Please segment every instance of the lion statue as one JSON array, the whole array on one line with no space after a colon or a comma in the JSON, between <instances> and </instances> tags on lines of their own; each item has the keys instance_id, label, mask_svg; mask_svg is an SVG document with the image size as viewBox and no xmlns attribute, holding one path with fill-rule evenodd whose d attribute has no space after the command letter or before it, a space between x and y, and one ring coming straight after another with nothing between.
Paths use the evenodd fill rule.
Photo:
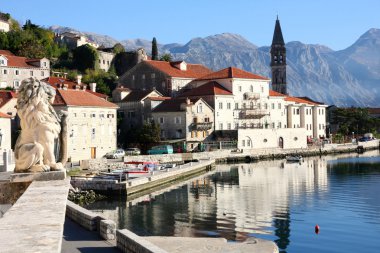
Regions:
<instances>
[{"instance_id":1,"label":"lion statue","mask_svg":"<svg viewBox=\"0 0 380 253\"><path fill-rule=\"evenodd\" d=\"M21 128L21 132L15 144L15 157L16 161L15 168L15 172L41 172L53 170L63 170L65 166L60 162L56 162L55 151L55 140L60 138L61 126L61 122L60 118L54 110L52 106L56 93L55 89L51 86L34 78L30 78L23 81L19 89L17 105L17 112L20 119Z\"/></svg>"}]
</instances>

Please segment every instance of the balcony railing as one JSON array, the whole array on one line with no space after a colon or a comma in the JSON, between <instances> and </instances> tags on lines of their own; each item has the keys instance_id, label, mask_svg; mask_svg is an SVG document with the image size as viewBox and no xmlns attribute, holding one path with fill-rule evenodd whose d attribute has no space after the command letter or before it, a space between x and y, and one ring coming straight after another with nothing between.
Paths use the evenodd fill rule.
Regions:
<instances>
[{"instance_id":1,"label":"balcony railing","mask_svg":"<svg viewBox=\"0 0 380 253\"><path fill-rule=\"evenodd\" d=\"M267 115L269 115L269 112L265 110L251 109L246 109L242 111L241 111L239 115L239 118L244 119L259 119Z\"/></svg>"},{"instance_id":2,"label":"balcony railing","mask_svg":"<svg viewBox=\"0 0 380 253\"><path fill-rule=\"evenodd\" d=\"M239 127L237 128L242 129L264 129L265 127L265 125L260 123L256 124L253 124L239 125Z\"/></svg>"},{"instance_id":3,"label":"balcony railing","mask_svg":"<svg viewBox=\"0 0 380 253\"><path fill-rule=\"evenodd\" d=\"M201 131L209 130L212 129L213 122L195 122L191 124L191 128L194 130Z\"/></svg>"},{"instance_id":4,"label":"balcony railing","mask_svg":"<svg viewBox=\"0 0 380 253\"><path fill-rule=\"evenodd\" d=\"M259 93L247 92L245 94L244 92L244 96L243 94L245 100L256 100L260 99L260 95Z\"/></svg>"}]
</instances>

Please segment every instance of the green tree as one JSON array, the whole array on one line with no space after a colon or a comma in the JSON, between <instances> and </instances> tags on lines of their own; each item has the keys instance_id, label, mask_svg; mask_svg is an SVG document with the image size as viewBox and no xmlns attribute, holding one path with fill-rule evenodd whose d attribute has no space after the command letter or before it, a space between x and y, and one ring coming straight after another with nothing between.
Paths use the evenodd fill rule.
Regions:
<instances>
[{"instance_id":1,"label":"green tree","mask_svg":"<svg viewBox=\"0 0 380 253\"><path fill-rule=\"evenodd\" d=\"M87 44L76 48L73 51L73 68L77 69L80 71L84 71L87 69L91 69L95 70L98 69L98 64L99 57L97 52L96 49L91 46Z\"/></svg>"},{"instance_id":2,"label":"green tree","mask_svg":"<svg viewBox=\"0 0 380 253\"><path fill-rule=\"evenodd\" d=\"M151 52L152 56L152 60L158 60L158 51L156 38L154 37L152 41L152 50Z\"/></svg>"},{"instance_id":3,"label":"green tree","mask_svg":"<svg viewBox=\"0 0 380 253\"><path fill-rule=\"evenodd\" d=\"M115 44L113 48L113 52L114 54L118 54L122 52L125 52L125 49L123 45L119 43L118 43L116 44Z\"/></svg>"},{"instance_id":4,"label":"green tree","mask_svg":"<svg viewBox=\"0 0 380 253\"><path fill-rule=\"evenodd\" d=\"M8 49L9 47L8 37L6 33L4 32L0 32L0 49Z\"/></svg>"},{"instance_id":5,"label":"green tree","mask_svg":"<svg viewBox=\"0 0 380 253\"><path fill-rule=\"evenodd\" d=\"M165 54L160 57L160 61L164 61L168 62L172 61L172 57L171 54L167 53Z\"/></svg>"}]
</instances>

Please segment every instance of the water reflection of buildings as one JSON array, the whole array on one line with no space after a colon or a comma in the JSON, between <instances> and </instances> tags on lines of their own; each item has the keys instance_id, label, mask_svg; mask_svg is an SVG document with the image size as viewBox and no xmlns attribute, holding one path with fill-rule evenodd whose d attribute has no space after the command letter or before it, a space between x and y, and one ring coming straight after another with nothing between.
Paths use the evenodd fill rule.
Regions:
<instances>
[{"instance_id":1,"label":"water reflection of buildings","mask_svg":"<svg viewBox=\"0 0 380 253\"><path fill-rule=\"evenodd\" d=\"M289 164L282 161L264 161L251 164L227 165L218 165L217 171L209 175L190 180L186 184L179 185L144 196L134 200L96 203L89 208L93 210L102 211L103 215L118 222L119 227L128 228L139 234L185 236L193 237L212 236L223 237L229 240L243 240L255 234L272 234L270 228L273 224L280 248L286 248L290 234L290 205L307 205L308 198L302 198L305 192L310 194L316 191L323 194L327 187L326 159L322 158L307 159L301 164Z\"/></svg>"},{"instance_id":2,"label":"water reflection of buildings","mask_svg":"<svg viewBox=\"0 0 380 253\"><path fill-rule=\"evenodd\" d=\"M272 232L268 229L273 225L278 228L275 232L279 239L278 243L286 247L289 239L290 227L289 212L290 208L289 203L307 205L307 199L301 198L305 192L310 194L317 190L320 193L327 190L328 183L326 169L326 161L323 157L321 158L306 159L301 165L297 163L287 163L279 161L266 161L250 164L242 164L235 166L223 165L219 167L223 174L229 171L233 174L235 174L234 170L238 169L238 186L232 187L217 183L217 220L225 220L226 214L233 216L236 235L235 239L243 239L250 234L267 234Z\"/></svg>"}]
</instances>

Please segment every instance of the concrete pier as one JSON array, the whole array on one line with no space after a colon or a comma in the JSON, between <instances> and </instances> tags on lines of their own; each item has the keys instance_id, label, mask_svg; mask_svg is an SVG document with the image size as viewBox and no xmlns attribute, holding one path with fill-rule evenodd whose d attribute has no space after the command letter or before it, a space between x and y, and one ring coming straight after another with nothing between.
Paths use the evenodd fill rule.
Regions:
<instances>
[{"instance_id":1,"label":"concrete pier","mask_svg":"<svg viewBox=\"0 0 380 253\"><path fill-rule=\"evenodd\" d=\"M22 252L59 253L61 252L62 237L68 191L69 189L69 180L56 180L52 181L36 181L32 182L25 192L17 201L4 215L0 220L0 252Z\"/></svg>"}]
</instances>

